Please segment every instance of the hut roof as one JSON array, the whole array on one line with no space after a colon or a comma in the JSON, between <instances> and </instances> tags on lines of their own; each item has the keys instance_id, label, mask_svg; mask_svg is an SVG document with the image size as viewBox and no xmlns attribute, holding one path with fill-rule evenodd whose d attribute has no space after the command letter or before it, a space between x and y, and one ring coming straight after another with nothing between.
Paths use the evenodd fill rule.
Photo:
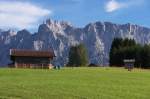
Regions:
<instances>
[{"instance_id":1,"label":"hut roof","mask_svg":"<svg viewBox=\"0 0 150 99\"><path fill-rule=\"evenodd\" d=\"M127 62L131 62L132 63L133 62L134 64L135 60L136 59L125 59L122 61Z\"/></svg>"},{"instance_id":2,"label":"hut roof","mask_svg":"<svg viewBox=\"0 0 150 99\"><path fill-rule=\"evenodd\" d=\"M49 57L50 58L55 57L55 55L53 51L39 51L31 50L17 49L10 49L10 55L13 56L19 56L32 57Z\"/></svg>"}]
</instances>

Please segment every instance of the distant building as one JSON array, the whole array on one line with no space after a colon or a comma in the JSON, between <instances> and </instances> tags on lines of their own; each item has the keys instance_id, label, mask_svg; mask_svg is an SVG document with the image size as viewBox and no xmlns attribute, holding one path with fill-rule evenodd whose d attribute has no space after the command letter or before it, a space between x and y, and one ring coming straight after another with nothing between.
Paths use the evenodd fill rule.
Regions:
<instances>
[{"instance_id":1,"label":"distant building","mask_svg":"<svg viewBox=\"0 0 150 99\"><path fill-rule=\"evenodd\" d=\"M20 68L51 68L52 66L50 63L50 62L55 56L53 51L40 51L28 50L14 49L10 49L10 59L12 60L12 64L10 65L11 67Z\"/></svg>"},{"instance_id":2,"label":"distant building","mask_svg":"<svg viewBox=\"0 0 150 99\"><path fill-rule=\"evenodd\" d=\"M124 60L124 64L125 68L129 70L130 72L134 67L135 59L124 59L123 62Z\"/></svg>"}]
</instances>

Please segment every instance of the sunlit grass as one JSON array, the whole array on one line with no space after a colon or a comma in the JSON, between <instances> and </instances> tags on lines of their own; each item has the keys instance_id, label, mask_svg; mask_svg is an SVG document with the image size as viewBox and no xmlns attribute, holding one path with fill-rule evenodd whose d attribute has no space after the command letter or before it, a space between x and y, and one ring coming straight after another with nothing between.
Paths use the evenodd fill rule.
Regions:
<instances>
[{"instance_id":1,"label":"sunlit grass","mask_svg":"<svg viewBox=\"0 0 150 99\"><path fill-rule=\"evenodd\" d=\"M55 70L27 69L0 69L0 98L11 99L44 99L149 99L150 97L150 71L148 70L135 69L131 72L128 71L122 68L64 68L60 70Z\"/></svg>"}]
</instances>

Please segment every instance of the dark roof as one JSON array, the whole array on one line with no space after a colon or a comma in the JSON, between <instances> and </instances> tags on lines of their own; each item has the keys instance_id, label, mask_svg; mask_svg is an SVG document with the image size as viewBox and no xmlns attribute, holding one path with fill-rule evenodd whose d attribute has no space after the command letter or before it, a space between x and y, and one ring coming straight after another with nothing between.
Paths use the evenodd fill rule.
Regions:
<instances>
[{"instance_id":1,"label":"dark roof","mask_svg":"<svg viewBox=\"0 0 150 99\"><path fill-rule=\"evenodd\" d=\"M55 55L53 51L40 51L30 50L16 49L10 49L10 55L13 56L19 56L32 57L47 57L51 58L55 57Z\"/></svg>"}]
</instances>

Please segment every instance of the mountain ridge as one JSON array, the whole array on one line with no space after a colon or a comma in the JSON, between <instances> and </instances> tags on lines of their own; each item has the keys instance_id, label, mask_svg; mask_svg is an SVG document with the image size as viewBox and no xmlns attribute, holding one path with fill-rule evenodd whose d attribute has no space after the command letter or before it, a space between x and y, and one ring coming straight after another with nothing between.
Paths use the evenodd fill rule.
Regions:
<instances>
[{"instance_id":1,"label":"mountain ridge","mask_svg":"<svg viewBox=\"0 0 150 99\"><path fill-rule=\"evenodd\" d=\"M136 42L142 44L149 44L150 42L150 30L149 28L131 24L130 23L124 24L117 24L110 22L101 22L99 21L87 24L85 27L81 28L74 27L73 25L67 22L61 21L61 22L48 19L46 22L40 25L37 32L32 34L28 30L24 29L17 32L11 31L0 31L0 48L1 46L0 53L1 57L0 60L0 64L1 66L5 66L12 61L9 60L9 49L14 48L25 49L44 50L53 49L56 55L56 58L51 62L55 65L63 65L67 64L68 60L68 54L70 46L82 43L87 47L89 58L89 63L92 63L100 65L108 65L109 55L109 51L113 38L118 37L135 39Z\"/></svg>"}]
</instances>

